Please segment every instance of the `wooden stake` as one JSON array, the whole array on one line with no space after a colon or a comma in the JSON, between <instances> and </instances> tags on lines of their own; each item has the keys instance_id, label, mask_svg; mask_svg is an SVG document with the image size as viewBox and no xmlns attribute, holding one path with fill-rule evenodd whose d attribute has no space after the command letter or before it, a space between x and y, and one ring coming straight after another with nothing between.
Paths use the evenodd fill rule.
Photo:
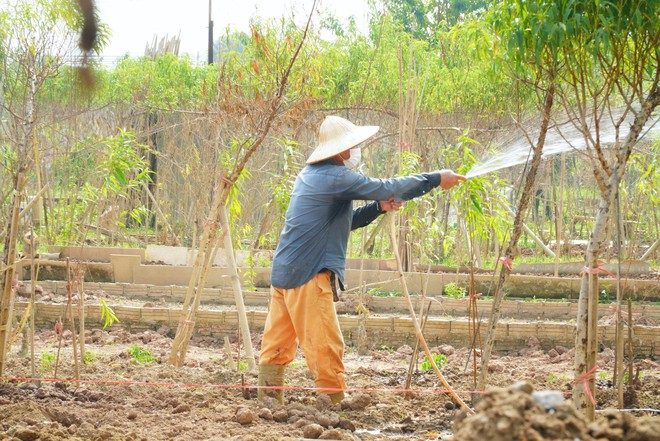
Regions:
<instances>
[{"instance_id":1,"label":"wooden stake","mask_svg":"<svg viewBox=\"0 0 660 441\"><path fill-rule=\"evenodd\" d=\"M615 362L613 378L617 391L617 399L619 408L624 408L624 401L622 380L623 378L623 361L625 349L624 350L623 321L621 315L622 311L623 289L620 281L621 275L621 264L622 256L621 237L622 239L621 231L622 225L621 221L620 198L620 193L617 192L616 200L617 222L617 293L616 310L615 347Z\"/></svg>"},{"instance_id":2,"label":"wooden stake","mask_svg":"<svg viewBox=\"0 0 660 441\"><path fill-rule=\"evenodd\" d=\"M562 153L561 158L561 172L560 183L559 206L556 215L556 230L555 263L555 269L554 276L558 278L558 271L561 252L561 244L563 235L562 231L563 227L563 200L564 192L565 170L565 153ZM554 203L557 203L556 199Z\"/></svg>"},{"instance_id":3,"label":"wooden stake","mask_svg":"<svg viewBox=\"0 0 660 441\"><path fill-rule=\"evenodd\" d=\"M243 299L241 284L237 269L237 265L235 260L233 246L230 234L229 224L225 205L220 210L220 219L222 227L226 234L223 234L225 251L228 262L239 320L239 322L249 370L255 370L256 364L251 340L251 336Z\"/></svg>"},{"instance_id":4,"label":"wooden stake","mask_svg":"<svg viewBox=\"0 0 660 441\"><path fill-rule=\"evenodd\" d=\"M25 185L25 177L24 173L18 173L15 179L14 191L12 196L11 213L10 222L7 226L7 234L5 237L5 255L3 272L4 276L2 291L0 295L0 377L4 374L6 355L9 351L9 341L11 334L13 319L13 315L15 292L13 287L15 275L15 267L17 259L17 246L19 226L19 218L20 206L22 195Z\"/></svg>"},{"instance_id":5,"label":"wooden stake","mask_svg":"<svg viewBox=\"0 0 660 441\"><path fill-rule=\"evenodd\" d=\"M76 272L74 280L76 284L78 296L78 313L80 333L80 358L84 363L86 350L85 345L85 314L84 293L84 289L83 285L84 281L84 268L83 270L78 263L76 266Z\"/></svg>"},{"instance_id":6,"label":"wooden stake","mask_svg":"<svg viewBox=\"0 0 660 441\"><path fill-rule=\"evenodd\" d=\"M427 344L424 338L419 324L417 320L405 279L400 256L398 250L396 231L395 218L392 212L390 212L390 233L392 245L392 251L396 258L398 272L401 283L404 296L407 302L408 307L417 336L436 374L442 383L456 403L463 408L470 414L474 414L474 411L467 406L453 390L447 382L434 361Z\"/></svg>"},{"instance_id":7,"label":"wooden stake","mask_svg":"<svg viewBox=\"0 0 660 441\"><path fill-rule=\"evenodd\" d=\"M224 345L225 353L227 361L227 366L230 371L233 371L235 368L235 363L234 365L232 350L230 342L228 336L224 336Z\"/></svg>"},{"instance_id":8,"label":"wooden stake","mask_svg":"<svg viewBox=\"0 0 660 441\"><path fill-rule=\"evenodd\" d=\"M76 332L75 321L73 311L73 283L71 279L70 268L70 262L68 257L66 261L67 265L66 267L67 275L67 287L68 295L67 310L71 333L72 333L72 342L74 365L74 376L77 381L80 377L79 373L78 354L78 349L77 345Z\"/></svg>"},{"instance_id":9,"label":"wooden stake","mask_svg":"<svg viewBox=\"0 0 660 441\"><path fill-rule=\"evenodd\" d=\"M417 366L419 350L419 339L417 339L415 345L410 361L408 370L404 389L407 391L405 396L407 399L411 399L411 394L408 390L410 389L413 371L415 371ZM422 300L420 308L420 315L421 323L420 328L423 333L429 314L432 303L433 302L429 301L426 311L425 316L423 308L425 302Z\"/></svg>"}]
</instances>

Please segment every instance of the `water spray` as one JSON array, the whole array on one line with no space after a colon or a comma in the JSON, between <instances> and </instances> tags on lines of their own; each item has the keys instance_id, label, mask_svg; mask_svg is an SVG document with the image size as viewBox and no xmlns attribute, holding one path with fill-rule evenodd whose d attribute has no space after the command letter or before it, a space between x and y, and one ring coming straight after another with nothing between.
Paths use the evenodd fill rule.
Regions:
<instances>
[{"instance_id":1,"label":"water spray","mask_svg":"<svg viewBox=\"0 0 660 441\"><path fill-rule=\"evenodd\" d=\"M517 131L514 135L499 143L498 153L481 163L475 164L465 175L468 179L502 169L525 163L531 156L530 140L537 138L537 134L525 133ZM542 155L543 159L553 155L569 152L578 153L588 151L588 147L594 143L596 139L593 121L590 126L583 129L574 122L569 121L564 123L557 124L550 128L547 133ZM619 110L620 115L612 115L598 122L598 140L604 148L625 138L628 134L634 116L629 112L624 122L616 127L613 121L619 121L623 114L623 110ZM639 139L646 137L654 137L660 135L660 115L650 119L643 129Z\"/></svg>"}]
</instances>

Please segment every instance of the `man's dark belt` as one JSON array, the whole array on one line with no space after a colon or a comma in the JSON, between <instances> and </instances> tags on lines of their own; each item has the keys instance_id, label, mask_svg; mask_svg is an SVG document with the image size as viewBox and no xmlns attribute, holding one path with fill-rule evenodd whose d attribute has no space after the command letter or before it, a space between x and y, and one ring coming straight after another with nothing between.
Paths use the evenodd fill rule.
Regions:
<instances>
[{"instance_id":1,"label":"man's dark belt","mask_svg":"<svg viewBox=\"0 0 660 441\"><path fill-rule=\"evenodd\" d=\"M333 300L334 302L338 302L340 300L338 295L337 288L337 281L336 276L334 272L326 268L324 268L318 273L329 273L330 277L330 282L331 288L333 295Z\"/></svg>"}]
</instances>

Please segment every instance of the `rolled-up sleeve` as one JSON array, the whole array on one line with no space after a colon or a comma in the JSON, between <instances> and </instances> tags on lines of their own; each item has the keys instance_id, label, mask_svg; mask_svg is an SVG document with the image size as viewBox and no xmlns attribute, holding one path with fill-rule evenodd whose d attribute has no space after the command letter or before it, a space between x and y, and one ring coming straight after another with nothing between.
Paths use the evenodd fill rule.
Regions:
<instances>
[{"instance_id":1,"label":"rolled-up sleeve","mask_svg":"<svg viewBox=\"0 0 660 441\"><path fill-rule=\"evenodd\" d=\"M368 225L382 213L378 206L379 202L375 201L364 205L353 210L353 215L352 219L351 230L354 230Z\"/></svg>"}]
</instances>

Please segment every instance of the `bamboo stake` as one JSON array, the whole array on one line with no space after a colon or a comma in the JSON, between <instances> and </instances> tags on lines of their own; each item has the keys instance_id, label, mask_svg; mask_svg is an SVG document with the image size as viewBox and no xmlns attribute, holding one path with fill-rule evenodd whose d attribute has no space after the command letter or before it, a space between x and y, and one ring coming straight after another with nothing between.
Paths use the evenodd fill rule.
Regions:
<instances>
[{"instance_id":1,"label":"bamboo stake","mask_svg":"<svg viewBox=\"0 0 660 441\"><path fill-rule=\"evenodd\" d=\"M540 237L534 233L523 221L522 228L541 248L548 256L552 258L556 258L556 254L546 245ZM507 204L506 206L511 213L515 215L517 213Z\"/></svg>"},{"instance_id":2,"label":"bamboo stake","mask_svg":"<svg viewBox=\"0 0 660 441\"><path fill-rule=\"evenodd\" d=\"M143 181L142 184L143 188L152 202L157 214L163 223L164 223L167 230L174 240L176 245L179 245L180 241L179 240L167 219L163 213L155 197L150 190L146 184Z\"/></svg>"},{"instance_id":3,"label":"bamboo stake","mask_svg":"<svg viewBox=\"0 0 660 441\"><path fill-rule=\"evenodd\" d=\"M645 261L643 260L649 259L652 255L660 246L660 238L658 239L657 239L641 257L640 260Z\"/></svg>"},{"instance_id":4,"label":"bamboo stake","mask_svg":"<svg viewBox=\"0 0 660 441\"><path fill-rule=\"evenodd\" d=\"M406 391L405 397L408 399L411 398L411 394L409 391L411 385L412 377L413 372L417 366L419 350L419 339L417 339L415 345L410 361L404 388ZM432 303L429 301L427 309L424 315L424 302L422 298L419 315L421 321L420 328L423 333L427 321Z\"/></svg>"},{"instance_id":5,"label":"bamboo stake","mask_svg":"<svg viewBox=\"0 0 660 441\"><path fill-rule=\"evenodd\" d=\"M628 388L633 388L633 359L634 361L633 352L633 338L632 331L633 333L632 316L632 301L629 297L627 304L628 316Z\"/></svg>"},{"instance_id":6,"label":"bamboo stake","mask_svg":"<svg viewBox=\"0 0 660 441\"><path fill-rule=\"evenodd\" d=\"M228 336L224 336L224 347L227 360L227 366L230 371L234 371L235 365L233 359L232 350L230 342Z\"/></svg>"},{"instance_id":7,"label":"bamboo stake","mask_svg":"<svg viewBox=\"0 0 660 441\"><path fill-rule=\"evenodd\" d=\"M58 338L58 345L57 350L53 377L57 379L57 374L59 365L60 353L62 344L63 334L63 329L64 327L61 318L57 318L54 329L56 334Z\"/></svg>"},{"instance_id":8,"label":"bamboo stake","mask_svg":"<svg viewBox=\"0 0 660 441\"><path fill-rule=\"evenodd\" d=\"M251 339L250 331L244 304L240 279L238 274L230 232L228 219L225 205L220 210L220 218L221 224L226 234L223 234L224 240L224 246L230 270L230 274L232 282L239 320L240 327L246 354L249 370L254 370L256 366Z\"/></svg>"},{"instance_id":9,"label":"bamboo stake","mask_svg":"<svg viewBox=\"0 0 660 441\"><path fill-rule=\"evenodd\" d=\"M560 262L563 223L563 200L564 192L565 170L565 153L562 153L561 158L561 172L560 183L559 206L556 215L556 235L555 258L555 269L554 276L558 278L559 260ZM555 199L555 207L557 202Z\"/></svg>"},{"instance_id":10,"label":"bamboo stake","mask_svg":"<svg viewBox=\"0 0 660 441\"><path fill-rule=\"evenodd\" d=\"M34 314L35 305L35 297L36 279L38 272L38 267L35 272L35 254L34 233L32 230L31 239L31 246L32 250L31 263L31 284L30 307L30 331L29 329L30 343L31 373L34 379L36 372L34 353L35 344L34 346L35 312Z\"/></svg>"},{"instance_id":11,"label":"bamboo stake","mask_svg":"<svg viewBox=\"0 0 660 441\"><path fill-rule=\"evenodd\" d=\"M67 265L66 267L67 275L67 284L68 298L67 307L68 317L72 334L72 343L74 363L74 375L76 380L80 379L79 378L78 349L77 344L75 322L73 311L73 289L70 271L70 262L68 257L66 261Z\"/></svg>"},{"instance_id":12,"label":"bamboo stake","mask_svg":"<svg viewBox=\"0 0 660 441\"><path fill-rule=\"evenodd\" d=\"M19 222L19 216L22 193L25 186L25 174L21 172L16 175L12 203L11 220L7 228L7 235L5 239L4 280L3 289L0 298L0 377L4 374L6 355L9 350L9 339L11 334L14 304L14 291L13 287L15 274L15 265L17 257L17 246Z\"/></svg>"},{"instance_id":13,"label":"bamboo stake","mask_svg":"<svg viewBox=\"0 0 660 441\"><path fill-rule=\"evenodd\" d=\"M84 292L83 284L84 280L84 274L79 264L76 264L76 274L74 280L76 284L78 293L78 313L80 333L80 358L83 362L85 359L86 348L85 345L85 315Z\"/></svg>"},{"instance_id":14,"label":"bamboo stake","mask_svg":"<svg viewBox=\"0 0 660 441\"><path fill-rule=\"evenodd\" d=\"M478 371L477 366L477 356L478 358L477 344L481 352L482 346L480 335L480 323L477 323L478 317L478 310L474 277L474 260L470 260L470 273L468 307L468 335L471 336L472 344L473 378L473 387L477 389L477 375ZM472 235L471 240L474 239Z\"/></svg>"},{"instance_id":15,"label":"bamboo stake","mask_svg":"<svg viewBox=\"0 0 660 441\"><path fill-rule=\"evenodd\" d=\"M623 323L621 315L622 307L622 299L623 295L622 288L620 281L621 275L621 220L620 197L620 193L617 192L616 200L617 220L617 291L616 314L615 343L615 356L614 379L614 383L617 389L617 399L619 408L624 408L622 380L624 347L623 330Z\"/></svg>"},{"instance_id":16,"label":"bamboo stake","mask_svg":"<svg viewBox=\"0 0 660 441\"><path fill-rule=\"evenodd\" d=\"M358 298L359 300L357 309L358 313L357 347L357 351L359 355L366 355L368 348L368 340L366 332L366 322L368 314L368 309L364 302L366 294L366 289L364 281L364 259L366 235L366 229L362 227L361 236L361 246L362 244L361 254L358 289L359 288Z\"/></svg>"},{"instance_id":17,"label":"bamboo stake","mask_svg":"<svg viewBox=\"0 0 660 441\"><path fill-rule=\"evenodd\" d=\"M392 245L392 250L397 262L397 268L403 291L417 336L436 374L455 402L468 412L468 414L474 414L474 411L467 406L453 390L447 382L434 361L432 355L424 338L418 322L416 316L408 290L403 271L401 259L398 249L396 233L395 218L391 211L390 214L390 233Z\"/></svg>"},{"instance_id":18,"label":"bamboo stake","mask_svg":"<svg viewBox=\"0 0 660 441\"><path fill-rule=\"evenodd\" d=\"M19 216L20 219L24 218L26 215L31 209L40 199L43 194L48 188L48 184L46 184L28 204L20 211Z\"/></svg>"},{"instance_id":19,"label":"bamboo stake","mask_svg":"<svg viewBox=\"0 0 660 441\"><path fill-rule=\"evenodd\" d=\"M217 234L211 231L211 227L215 228L215 223L207 222L203 234L205 238L200 242L200 246L196 256L191 277L186 294L183 307L173 345L172 352L170 356L170 363L179 367L183 366L188 345L193 333L197 311L206 281L208 268L210 264L212 251L218 240Z\"/></svg>"}]
</instances>

